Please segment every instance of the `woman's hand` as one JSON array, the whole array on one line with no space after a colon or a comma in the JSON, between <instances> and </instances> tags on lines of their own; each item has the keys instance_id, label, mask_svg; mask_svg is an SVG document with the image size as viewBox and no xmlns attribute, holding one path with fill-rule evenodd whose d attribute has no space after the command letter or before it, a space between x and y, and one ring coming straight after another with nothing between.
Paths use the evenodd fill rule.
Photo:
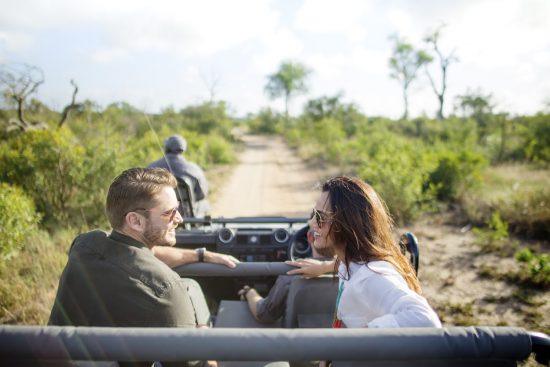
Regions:
<instances>
[{"instance_id":1,"label":"woman's hand","mask_svg":"<svg viewBox=\"0 0 550 367\"><path fill-rule=\"evenodd\" d=\"M334 260L327 261L323 261L310 258L305 259L301 259L296 261L286 261L285 263L289 265L297 267L297 269L294 269L287 272L288 275L301 275L305 278L312 278L317 277L323 274L331 272L334 270Z\"/></svg>"}]
</instances>

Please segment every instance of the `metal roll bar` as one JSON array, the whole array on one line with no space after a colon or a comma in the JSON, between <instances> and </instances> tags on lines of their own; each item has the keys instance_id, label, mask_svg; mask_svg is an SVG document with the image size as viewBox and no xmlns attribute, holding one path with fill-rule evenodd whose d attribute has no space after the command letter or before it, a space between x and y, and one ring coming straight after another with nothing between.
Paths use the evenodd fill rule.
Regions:
<instances>
[{"instance_id":1,"label":"metal roll bar","mask_svg":"<svg viewBox=\"0 0 550 367\"><path fill-rule=\"evenodd\" d=\"M389 329L193 329L171 328L108 328L85 327L0 326L0 361L30 360L61 361L69 360L124 361L174 361L197 360L239 361L312 360L378 361L451 360L500 360L517 361L526 359L533 350L547 356L550 348L548 335L538 333L530 334L521 328L501 327L421 328Z\"/></svg>"}]
</instances>

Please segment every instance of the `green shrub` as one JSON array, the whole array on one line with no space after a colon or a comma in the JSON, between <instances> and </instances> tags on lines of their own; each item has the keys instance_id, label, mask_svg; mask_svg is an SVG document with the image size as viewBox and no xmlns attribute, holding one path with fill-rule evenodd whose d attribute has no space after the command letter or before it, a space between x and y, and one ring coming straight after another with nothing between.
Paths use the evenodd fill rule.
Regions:
<instances>
[{"instance_id":1,"label":"green shrub","mask_svg":"<svg viewBox=\"0 0 550 367\"><path fill-rule=\"evenodd\" d=\"M434 201L432 193L423 189L431 163L423 152L415 143L386 132L373 134L363 138L359 145L364 147L363 153L360 157L361 163L358 170L359 176L364 180L372 185L385 201L393 217L399 222L408 222L416 217Z\"/></svg>"},{"instance_id":2,"label":"green shrub","mask_svg":"<svg viewBox=\"0 0 550 367\"><path fill-rule=\"evenodd\" d=\"M520 263L520 269L517 273L512 275L512 280L520 281L520 283L536 287L546 288L550 287L550 255L545 253L538 254L527 248L517 251L515 255L516 260Z\"/></svg>"},{"instance_id":3,"label":"green shrub","mask_svg":"<svg viewBox=\"0 0 550 367\"><path fill-rule=\"evenodd\" d=\"M22 248L25 242L35 230L40 217L35 210L34 204L30 198L20 189L9 185L5 183L0 183L0 261L8 259L18 250Z\"/></svg>"},{"instance_id":4,"label":"green shrub","mask_svg":"<svg viewBox=\"0 0 550 367\"><path fill-rule=\"evenodd\" d=\"M206 137L204 152L206 156L206 162L209 164L227 164L231 163L235 161L235 153L232 145L225 139L220 136L216 135L210 135Z\"/></svg>"},{"instance_id":5,"label":"green shrub","mask_svg":"<svg viewBox=\"0 0 550 367\"><path fill-rule=\"evenodd\" d=\"M0 181L16 184L24 189L33 199L39 212L43 214L46 221L63 221L69 218L71 208L79 207L79 203L74 200L78 189L82 186L86 168L84 167L85 150L67 128L56 130L31 130L18 135L0 146Z\"/></svg>"},{"instance_id":6,"label":"green shrub","mask_svg":"<svg viewBox=\"0 0 550 367\"><path fill-rule=\"evenodd\" d=\"M525 117L520 121L525 124L526 128L525 130L526 140L524 144L525 155L529 160L548 164L550 161L550 114L538 114L531 117Z\"/></svg>"},{"instance_id":7,"label":"green shrub","mask_svg":"<svg viewBox=\"0 0 550 367\"><path fill-rule=\"evenodd\" d=\"M502 220L499 212L493 212L490 219L487 223L487 228L474 228L473 232L477 236L476 243L481 249L484 252L498 252L502 255L505 255L503 249L509 236L508 227L508 223Z\"/></svg>"},{"instance_id":8,"label":"green shrub","mask_svg":"<svg viewBox=\"0 0 550 367\"><path fill-rule=\"evenodd\" d=\"M248 121L248 125L251 132L256 133L269 134L273 134L280 131L283 120L283 118L280 114L275 112L269 108L263 109L255 116Z\"/></svg>"},{"instance_id":9,"label":"green shrub","mask_svg":"<svg viewBox=\"0 0 550 367\"><path fill-rule=\"evenodd\" d=\"M435 191L438 199L444 201L453 201L457 199L464 190L480 181L480 171L485 163L483 156L474 152L465 150L457 152L447 149L437 152L438 162L436 168L430 172L424 188L432 187Z\"/></svg>"}]
</instances>

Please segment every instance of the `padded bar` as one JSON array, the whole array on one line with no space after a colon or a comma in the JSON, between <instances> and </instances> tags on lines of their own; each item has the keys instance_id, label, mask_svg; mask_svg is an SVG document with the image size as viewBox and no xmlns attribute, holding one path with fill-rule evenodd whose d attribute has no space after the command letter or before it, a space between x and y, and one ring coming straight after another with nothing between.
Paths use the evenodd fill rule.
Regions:
<instances>
[{"instance_id":1,"label":"padded bar","mask_svg":"<svg viewBox=\"0 0 550 367\"><path fill-rule=\"evenodd\" d=\"M388 329L309 329L305 330L271 329L199 329L164 328L117 328L2 326L0 330L0 359L84 360L124 360L143 361L154 360L171 361L194 360L239 360L244 361L263 360L267 361L288 360L375 360L484 359L500 359L523 360L531 353L531 339L523 329L507 327L491 327Z\"/></svg>"},{"instance_id":2,"label":"padded bar","mask_svg":"<svg viewBox=\"0 0 550 367\"><path fill-rule=\"evenodd\" d=\"M207 217L203 218L187 217L183 218L183 223L204 224L272 224L286 224L307 223L308 218L294 218L282 217L279 216L275 217L244 217L226 218L222 217L218 218L213 218Z\"/></svg>"},{"instance_id":3,"label":"padded bar","mask_svg":"<svg viewBox=\"0 0 550 367\"><path fill-rule=\"evenodd\" d=\"M181 276L196 276L211 277L215 276L228 277L237 277L241 276L245 277L258 276L275 276L287 274L286 272L296 268L281 262L242 262L237 264L236 268L230 268L224 265L208 263L195 263L179 266L173 269L175 271Z\"/></svg>"}]
</instances>

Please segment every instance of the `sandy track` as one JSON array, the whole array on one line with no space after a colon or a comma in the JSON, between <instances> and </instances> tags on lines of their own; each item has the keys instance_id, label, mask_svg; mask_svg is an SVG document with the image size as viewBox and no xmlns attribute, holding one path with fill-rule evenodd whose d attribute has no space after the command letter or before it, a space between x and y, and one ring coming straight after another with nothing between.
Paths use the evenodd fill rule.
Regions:
<instances>
[{"instance_id":1,"label":"sandy track","mask_svg":"<svg viewBox=\"0 0 550 367\"><path fill-rule=\"evenodd\" d=\"M319 171L307 166L285 143L281 137L247 135L243 137L245 148L239 157L239 163L228 177L227 182L221 185L212 208L212 215L215 217L219 216L230 217L234 216L275 215L298 217L306 216L313 205L317 194L315 186L323 175Z\"/></svg>"}]
</instances>

